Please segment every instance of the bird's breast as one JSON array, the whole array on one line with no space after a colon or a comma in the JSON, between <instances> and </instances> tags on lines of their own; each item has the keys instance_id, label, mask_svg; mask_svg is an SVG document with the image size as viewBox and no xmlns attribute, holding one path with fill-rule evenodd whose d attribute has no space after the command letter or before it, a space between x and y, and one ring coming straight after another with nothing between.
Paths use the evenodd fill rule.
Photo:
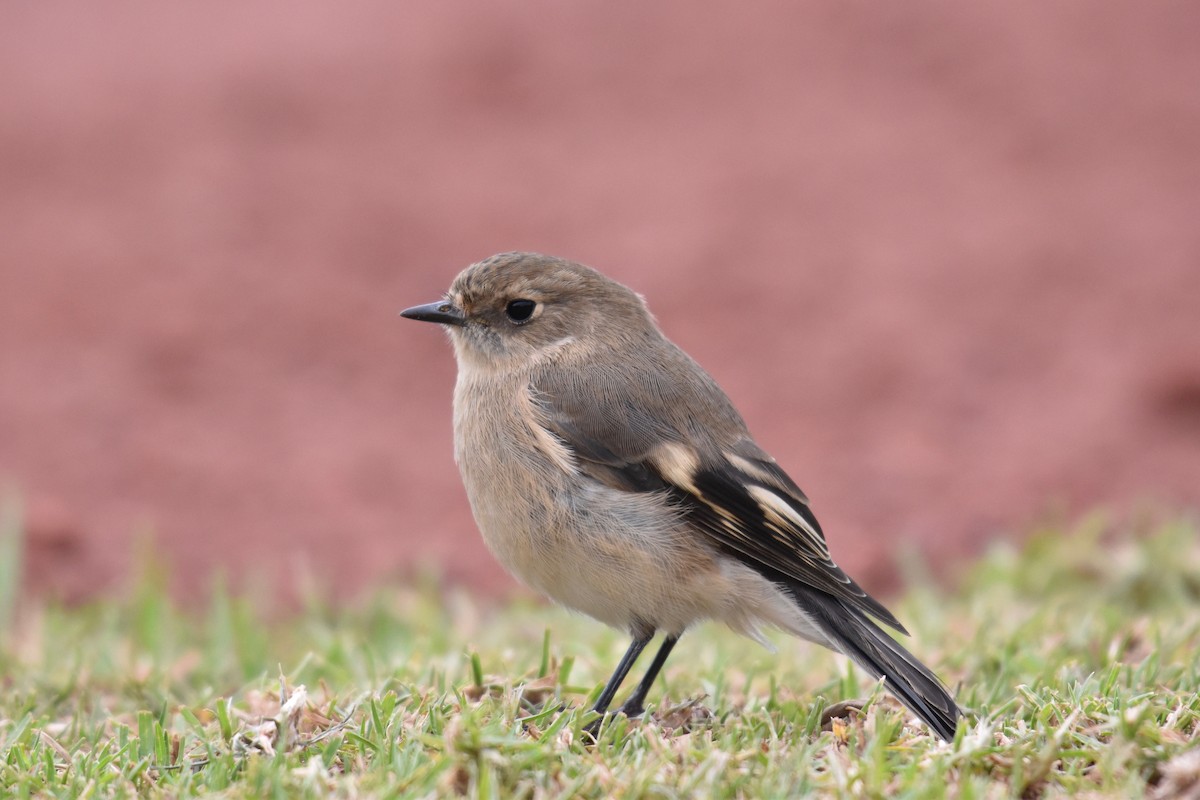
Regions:
<instances>
[{"instance_id":1,"label":"bird's breast","mask_svg":"<svg viewBox=\"0 0 1200 800\"><path fill-rule=\"evenodd\" d=\"M561 548L571 482L576 473L572 456L565 446L541 424L541 416L526 381L460 372L454 397L455 455L476 522L487 545L506 568L530 584L546 552Z\"/></svg>"},{"instance_id":2,"label":"bird's breast","mask_svg":"<svg viewBox=\"0 0 1200 800\"><path fill-rule=\"evenodd\" d=\"M456 385L455 412L456 456L475 519L487 546L502 564L522 582L560 602L610 624L628 629L639 620L677 632L698 614L696 602L666 596L673 591L690 596L706 595L701 583L713 562L707 551L683 546L684 525L661 493L619 491L589 478L578 469L571 451L540 423L540 408L524 382L481 380L469 374Z\"/></svg>"}]
</instances>

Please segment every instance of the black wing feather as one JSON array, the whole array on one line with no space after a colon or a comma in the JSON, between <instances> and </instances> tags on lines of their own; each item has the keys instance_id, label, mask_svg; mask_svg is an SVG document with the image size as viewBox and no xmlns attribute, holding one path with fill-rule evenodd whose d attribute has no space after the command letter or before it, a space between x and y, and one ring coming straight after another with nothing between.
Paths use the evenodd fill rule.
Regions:
<instances>
[{"instance_id":1,"label":"black wing feather","mask_svg":"<svg viewBox=\"0 0 1200 800\"><path fill-rule=\"evenodd\" d=\"M581 470L615 489L633 492L664 491L698 531L708 535L719 549L761 572L778 571L792 580L839 599L907 635L906 629L883 605L871 597L832 560L820 526L809 507L806 496L784 471L745 435L730 445L730 455L750 466L755 474L739 468L720 450L704 459L697 453L700 464L689 485L670 480L654 462L651 442L677 442L683 438L678 430L664 426L664 417L647 414L623 398L618 404L605 404L603 395L591 397L597 408L614 408L614 414L585 414L544 385L535 386L532 394L540 400L549 429L572 451ZM803 526L769 517L762 504L750 494L753 488L769 493L807 524Z\"/></svg>"},{"instance_id":2,"label":"black wing feather","mask_svg":"<svg viewBox=\"0 0 1200 800\"><path fill-rule=\"evenodd\" d=\"M872 617L904 634L908 632L885 607L869 596L832 560L819 524L799 487L750 437L739 415L709 376L673 345L661 339L652 343L658 368L635 376L644 392L635 404L626 392L634 364L595 352L574 372L550 368L539 371L529 388L543 410L545 425L572 453L581 472L621 492L662 492L697 532L708 537L712 545L783 587L842 651L876 676L887 678L888 688L946 739L952 738L960 709L933 674L872 621ZM686 448L686 459L673 461L662 454L676 448ZM671 374L688 376L688 380L663 380ZM715 421L716 430L698 420Z\"/></svg>"},{"instance_id":3,"label":"black wing feather","mask_svg":"<svg viewBox=\"0 0 1200 800\"><path fill-rule=\"evenodd\" d=\"M814 547L812 535L790 526L783 526L768 518L760 503L751 496L747 486L757 486L780 497L778 490L765 483L737 473L730 466L725 469L704 469L697 473L694 483L695 492L672 484L669 489L671 498L697 528L712 536L723 550L764 573L780 573L791 581L824 592L857 608L904 634L909 633L889 610L869 595L831 559L822 539L820 548ZM819 536L822 530L806 504L789 503L790 507L802 514Z\"/></svg>"}]
</instances>

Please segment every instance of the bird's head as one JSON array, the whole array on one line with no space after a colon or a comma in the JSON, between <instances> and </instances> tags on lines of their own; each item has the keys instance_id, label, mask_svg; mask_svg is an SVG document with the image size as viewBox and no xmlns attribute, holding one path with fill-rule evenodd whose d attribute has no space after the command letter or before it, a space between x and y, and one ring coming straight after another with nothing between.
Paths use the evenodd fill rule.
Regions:
<instances>
[{"instance_id":1,"label":"bird's head","mask_svg":"<svg viewBox=\"0 0 1200 800\"><path fill-rule=\"evenodd\" d=\"M614 347L658 332L641 298L623 285L586 266L558 258L538 254L517 252L496 255L473 264L457 276L443 300L403 310L402 317L442 324L450 334L460 365L499 368L512 364L539 361L569 347Z\"/></svg>"}]
</instances>

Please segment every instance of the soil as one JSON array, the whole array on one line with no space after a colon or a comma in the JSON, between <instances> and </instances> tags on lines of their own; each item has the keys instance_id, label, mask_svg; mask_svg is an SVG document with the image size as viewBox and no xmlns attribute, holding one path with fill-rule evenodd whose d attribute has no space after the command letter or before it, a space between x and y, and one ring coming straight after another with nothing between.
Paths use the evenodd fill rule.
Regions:
<instances>
[{"instance_id":1,"label":"soil","mask_svg":"<svg viewBox=\"0 0 1200 800\"><path fill-rule=\"evenodd\" d=\"M587 262L643 292L666 332L705 365L733 397L759 439L809 492L837 559L874 592L895 587L908 554L919 553L943 576L996 540L1101 507L1126 520L1200 503L1200 91L1200 5L771 2L729 10L686 2L473 4L418 2L213 4L7 4L0 17L0 484L21 505L28 590L73 599L119 589L147 547L168 562L179 597L204 596L217 571L270 597L315 584L347 596L430 569L485 593L513 588L478 540L451 456L452 355L438 330L396 318L397 309L437 298L460 268L498 250L537 249Z\"/></svg>"}]
</instances>

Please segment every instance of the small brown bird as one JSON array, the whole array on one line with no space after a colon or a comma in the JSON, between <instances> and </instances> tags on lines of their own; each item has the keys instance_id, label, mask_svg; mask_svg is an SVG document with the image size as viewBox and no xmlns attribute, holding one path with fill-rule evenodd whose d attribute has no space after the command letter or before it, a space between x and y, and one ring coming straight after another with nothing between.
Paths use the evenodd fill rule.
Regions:
<instances>
[{"instance_id":1,"label":"small brown bird","mask_svg":"<svg viewBox=\"0 0 1200 800\"><path fill-rule=\"evenodd\" d=\"M762 642L763 626L778 628L847 655L886 687L945 740L953 738L960 709L933 673L874 622L907 633L897 619L835 564L806 495L750 435L740 415L712 378L660 331L639 295L592 269L563 259L528 253L504 253L467 267L454 281L445 299L401 311L406 318L442 324L450 334L459 367L454 399L455 453L475 518L488 547L512 574L556 601L630 633L634 639L594 706L603 716L640 653L659 631L666 636L646 675L620 710L631 717L642 713L649 690L680 635L695 622L711 618Z\"/></svg>"}]
</instances>

